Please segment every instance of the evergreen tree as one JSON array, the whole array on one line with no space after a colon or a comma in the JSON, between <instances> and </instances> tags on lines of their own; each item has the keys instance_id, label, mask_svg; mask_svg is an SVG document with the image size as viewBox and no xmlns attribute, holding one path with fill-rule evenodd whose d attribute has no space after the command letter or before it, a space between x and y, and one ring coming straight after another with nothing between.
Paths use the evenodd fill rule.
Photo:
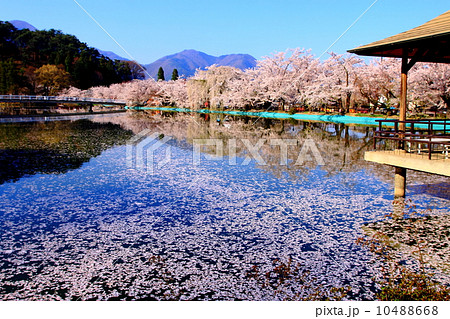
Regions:
<instances>
[{"instance_id":1,"label":"evergreen tree","mask_svg":"<svg viewBox=\"0 0 450 319\"><path fill-rule=\"evenodd\" d=\"M19 70L16 66L12 58L5 61L0 61L0 94L17 94L21 84L22 84L22 78Z\"/></svg>"},{"instance_id":2,"label":"evergreen tree","mask_svg":"<svg viewBox=\"0 0 450 319\"><path fill-rule=\"evenodd\" d=\"M0 21L0 92L13 93L26 93L33 94L36 87L34 71L45 65L54 65L70 74L71 84L81 89L86 89L93 86L108 85L125 81L129 81L138 76L143 77L137 73L133 74L129 66L125 65L120 61L110 59L101 55L96 49L89 47L74 36L65 34L56 30L45 30L31 31L27 29L18 30L8 22Z\"/></svg>"},{"instance_id":3,"label":"evergreen tree","mask_svg":"<svg viewBox=\"0 0 450 319\"><path fill-rule=\"evenodd\" d=\"M171 80L174 81L178 80L179 76L178 71L177 69L173 69L172 76Z\"/></svg>"},{"instance_id":4,"label":"evergreen tree","mask_svg":"<svg viewBox=\"0 0 450 319\"><path fill-rule=\"evenodd\" d=\"M164 71L162 67L160 67L158 71L157 78L158 81L165 81Z\"/></svg>"}]
</instances>

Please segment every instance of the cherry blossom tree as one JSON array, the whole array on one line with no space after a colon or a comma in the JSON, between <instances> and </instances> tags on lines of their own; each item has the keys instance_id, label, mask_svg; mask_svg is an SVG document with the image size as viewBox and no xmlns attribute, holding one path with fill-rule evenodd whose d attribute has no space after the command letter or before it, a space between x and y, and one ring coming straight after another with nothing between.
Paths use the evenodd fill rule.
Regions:
<instances>
[{"instance_id":1,"label":"cherry blossom tree","mask_svg":"<svg viewBox=\"0 0 450 319\"><path fill-rule=\"evenodd\" d=\"M450 67L448 64L438 63L417 63L413 71L410 76L409 94L410 100L414 101L415 104L419 106L436 106L440 108L450 108Z\"/></svg>"},{"instance_id":2,"label":"cherry blossom tree","mask_svg":"<svg viewBox=\"0 0 450 319\"><path fill-rule=\"evenodd\" d=\"M284 109L285 104L293 102L295 98L292 82L294 81L292 69L292 62L298 55L300 51L294 51L290 52L286 51L287 52L279 52L265 58L257 63L258 76L256 80L260 87L259 88L263 101L272 104L278 104L281 109Z\"/></svg>"},{"instance_id":3,"label":"cherry blossom tree","mask_svg":"<svg viewBox=\"0 0 450 319\"><path fill-rule=\"evenodd\" d=\"M159 86L160 86L160 90L157 94L160 98L163 104L175 106L180 107L189 107L188 98L188 93L185 79L177 79L179 80L174 80L163 82L158 82Z\"/></svg>"},{"instance_id":4,"label":"cherry blossom tree","mask_svg":"<svg viewBox=\"0 0 450 319\"><path fill-rule=\"evenodd\" d=\"M332 52L327 60L321 61L313 56L308 49L292 49L284 52L279 52L258 61L255 68L244 70L226 66L213 65L204 70L198 70L193 77L174 81L135 80L106 87L94 87L84 91L74 88L65 89L61 94L68 96L105 98L126 100L128 105L169 105L196 109L203 107L229 107L241 109L272 109L276 107L287 111L294 107L301 107L311 110L333 107L347 113L352 104L371 107L373 112L377 108L387 108L397 106L400 86L400 60L387 58L374 59L367 63L354 55L339 55ZM410 71L409 88L410 106L431 106L448 107L450 102L450 66L443 64L427 64L419 63Z\"/></svg>"},{"instance_id":5,"label":"cherry blossom tree","mask_svg":"<svg viewBox=\"0 0 450 319\"><path fill-rule=\"evenodd\" d=\"M357 75L357 68L361 66L362 60L353 55L338 55L334 53L330 53L330 58L320 64L315 81L316 85L312 87L311 92L315 100L320 103L327 105L332 105L337 107L341 113L347 113L349 110L351 101L356 89Z\"/></svg>"},{"instance_id":6,"label":"cherry blossom tree","mask_svg":"<svg viewBox=\"0 0 450 319\"><path fill-rule=\"evenodd\" d=\"M311 84L315 75L317 67L319 63L308 51L301 49L294 49L276 53L271 56L265 58L257 63L257 67L253 70L249 70L245 73L251 74L251 80L247 81L252 88L250 92L253 99L252 104L261 104L265 106L277 105L281 109L286 110L296 104L304 104L308 96L308 88Z\"/></svg>"},{"instance_id":7,"label":"cherry blossom tree","mask_svg":"<svg viewBox=\"0 0 450 319\"><path fill-rule=\"evenodd\" d=\"M233 96L230 84L241 77L243 73L241 70L233 67L212 65L205 70L197 70L196 75L188 82L188 94L191 100L197 105L201 105L206 103L212 107L222 107L230 105L231 101L234 97Z\"/></svg>"},{"instance_id":8,"label":"cherry blossom tree","mask_svg":"<svg viewBox=\"0 0 450 319\"><path fill-rule=\"evenodd\" d=\"M135 80L127 83L127 89L123 93L123 97L127 102L128 105L142 105L151 99L154 98L161 89L161 88L152 78L147 80Z\"/></svg>"},{"instance_id":9,"label":"cherry blossom tree","mask_svg":"<svg viewBox=\"0 0 450 319\"><path fill-rule=\"evenodd\" d=\"M65 89L60 92L60 96L75 97L79 98L84 96L85 91L82 90L78 88L74 87L70 87L66 89Z\"/></svg>"},{"instance_id":10,"label":"cherry blossom tree","mask_svg":"<svg viewBox=\"0 0 450 319\"><path fill-rule=\"evenodd\" d=\"M188 103L190 108L194 109L198 109L205 106L209 104L209 98L207 80L194 78L187 81L187 85Z\"/></svg>"},{"instance_id":11,"label":"cherry blossom tree","mask_svg":"<svg viewBox=\"0 0 450 319\"><path fill-rule=\"evenodd\" d=\"M234 78L228 85L229 102L229 106L233 108L243 109L245 110L250 109L254 109L258 105L262 105L264 101L259 79L259 71L256 69L248 69L243 72L239 76Z\"/></svg>"},{"instance_id":12,"label":"cherry blossom tree","mask_svg":"<svg viewBox=\"0 0 450 319\"><path fill-rule=\"evenodd\" d=\"M373 60L368 64L357 69L357 78L355 83L359 92L358 92L366 102L365 104L371 106L372 112L378 107L390 107L398 105L398 99L400 87L400 71L401 63L398 59L385 58Z\"/></svg>"}]
</instances>

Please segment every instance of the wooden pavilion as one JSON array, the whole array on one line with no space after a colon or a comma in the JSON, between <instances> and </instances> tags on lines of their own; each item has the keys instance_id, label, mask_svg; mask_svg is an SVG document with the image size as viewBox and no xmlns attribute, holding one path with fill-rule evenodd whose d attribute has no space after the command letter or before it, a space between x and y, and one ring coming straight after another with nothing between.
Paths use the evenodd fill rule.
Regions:
<instances>
[{"instance_id":1,"label":"wooden pavilion","mask_svg":"<svg viewBox=\"0 0 450 319\"><path fill-rule=\"evenodd\" d=\"M414 158L413 156L405 157L403 152L390 153L374 152L366 152L365 159L371 161L395 166L395 197L404 197L406 185L406 168L442 175L450 176L450 168L448 158L448 148L450 144L450 135L447 140L447 121L428 122L428 131L426 135L417 133L413 130L408 132L408 128L414 127L415 121L407 121L406 115L407 105L407 87L408 71L418 62L450 63L450 10L417 27L407 31L348 51L355 54L367 56L402 58L401 77L401 88L399 118L396 126L397 132L386 134L379 133L378 138L385 138L398 141L398 150L404 150L406 144L426 142L430 160L433 145L442 145L447 152L447 156L443 158L443 162L435 162L431 165L423 161L422 157ZM445 125L442 132L432 128L438 126ZM435 168L440 165L440 169L435 172ZM421 123L417 120L416 127ZM379 132L382 130L380 122Z\"/></svg>"}]
</instances>

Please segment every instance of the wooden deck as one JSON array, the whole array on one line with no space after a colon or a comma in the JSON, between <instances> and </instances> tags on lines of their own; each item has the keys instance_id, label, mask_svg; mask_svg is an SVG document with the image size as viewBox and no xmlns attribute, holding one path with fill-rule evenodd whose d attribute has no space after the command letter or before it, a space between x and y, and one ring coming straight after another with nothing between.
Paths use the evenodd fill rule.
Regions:
<instances>
[{"instance_id":1,"label":"wooden deck","mask_svg":"<svg viewBox=\"0 0 450 319\"><path fill-rule=\"evenodd\" d=\"M397 167L441 175L450 177L450 159L446 158L446 155L442 153L433 153L431 160L428 158L428 154L409 153L403 150L383 151L373 151L365 152L364 159L376 163L389 165Z\"/></svg>"}]
</instances>

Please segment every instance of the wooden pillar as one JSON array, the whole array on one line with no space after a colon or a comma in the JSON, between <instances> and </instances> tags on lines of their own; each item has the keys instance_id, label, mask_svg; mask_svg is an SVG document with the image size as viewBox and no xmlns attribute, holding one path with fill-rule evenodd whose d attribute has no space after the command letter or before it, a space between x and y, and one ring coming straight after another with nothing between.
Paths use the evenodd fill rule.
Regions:
<instances>
[{"instance_id":1,"label":"wooden pillar","mask_svg":"<svg viewBox=\"0 0 450 319\"><path fill-rule=\"evenodd\" d=\"M405 135L401 132L405 132L406 126L404 122L407 118L406 119L407 107L407 89L408 73L410 69L414 66L420 55L416 51L416 55L413 58L409 60L408 53L408 48L404 48L403 52L401 70L401 77L400 100L399 121L400 121L398 129L399 129L399 137L403 139ZM400 167L395 167L394 192L394 198L404 198L406 193L406 168ZM405 146L403 141L400 141L398 148L404 150Z\"/></svg>"},{"instance_id":2,"label":"wooden pillar","mask_svg":"<svg viewBox=\"0 0 450 319\"><path fill-rule=\"evenodd\" d=\"M408 48L404 48L403 51L401 70L400 107L399 114L399 121L406 121L407 101L407 88L408 74L409 70L413 67L422 54L422 50L420 50L412 57L414 58L409 59L408 52ZM399 123L399 130L404 132L405 128L405 123Z\"/></svg>"},{"instance_id":3,"label":"wooden pillar","mask_svg":"<svg viewBox=\"0 0 450 319\"><path fill-rule=\"evenodd\" d=\"M406 194L406 168L400 167L395 167L394 191L394 198L404 198Z\"/></svg>"},{"instance_id":4,"label":"wooden pillar","mask_svg":"<svg viewBox=\"0 0 450 319\"><path fill-rule=\"evenodd\" d=\"M400 99L399 121L404 121L406 120L407 98L407 75L410 68L408 64L408 59L407 55L402 56L401 77ZM400 123L399 127L400 131L404 131L405 129L405 125L404 123Z\"/></svg>"},{"instance_id":5,"label":"wooden pillar","mask_svg":"<svg viewBox=\"0 0 450 319\"><path fill-rule=\"evenodd\" d=\"M398 127L399 131L399 137L403 138L406 126L404 122L402 122L406 120L407 98L407 75L410 67L408 63L407 49L404 49L402 60L401 71L401 77L400 100L399 120L400 122ZM406 168L399 167L395 167L394 190L394 198L404 198L406 193ZM402 150L404 149L404 145L403 141L399 141L398 148Z\"/></svg>"}]
</instances>

